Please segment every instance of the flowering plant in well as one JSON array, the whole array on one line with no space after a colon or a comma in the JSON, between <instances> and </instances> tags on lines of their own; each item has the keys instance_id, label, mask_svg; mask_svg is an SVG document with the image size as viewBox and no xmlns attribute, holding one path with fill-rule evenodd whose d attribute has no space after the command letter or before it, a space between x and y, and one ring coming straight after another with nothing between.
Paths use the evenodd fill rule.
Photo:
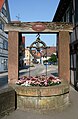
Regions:
<instances>
[{"instance_id":1,"label":"flowering plant in well","mask_svg":"<svg viewBox=\"0 0 78 119\"><path fill-rule=\"evenodd\" d=\"M49 86L58 85L62 82L61 81L59 78L52 75L48 77L41 75L43 76L38 76L32 77L32 76L29 78L25 76L24 76L17 81L16 83L17 85L28 86Z\"/></svg>"}]
</instances>

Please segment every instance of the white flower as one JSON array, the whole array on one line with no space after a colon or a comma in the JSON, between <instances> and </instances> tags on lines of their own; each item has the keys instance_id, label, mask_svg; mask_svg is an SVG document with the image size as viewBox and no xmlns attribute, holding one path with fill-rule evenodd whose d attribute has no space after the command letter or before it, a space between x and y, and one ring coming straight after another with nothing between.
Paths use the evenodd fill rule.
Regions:
<instances>
[{"instance_id":1,"label":"white flower","mask_svg":"<svg viewBox=\"0 0 78 119\"><path fill-rule=\"evenodd\" d=\"M27 81L22 84L20 85L25 86L30 86L29 81Z\"/></svg>"}]
</instances>

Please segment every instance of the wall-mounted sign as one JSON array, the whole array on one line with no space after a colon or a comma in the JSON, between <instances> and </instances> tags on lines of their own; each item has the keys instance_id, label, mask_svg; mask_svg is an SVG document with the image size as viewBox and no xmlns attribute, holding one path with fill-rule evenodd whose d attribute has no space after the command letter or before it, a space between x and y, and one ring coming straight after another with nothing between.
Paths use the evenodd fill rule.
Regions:
<instances>
[{"instance_id":1,"label":"wall-mounted sign","mask_svg":"<svg viewBox=\"0 0 78 119\"><path fill-rule=\"evenodd\" d=\"M40 23L35 23L32 27L32 28L34 31L38 31L38 32L42 31L46 29L46 26L44 24Z\"/></svg>"}]
</instances>

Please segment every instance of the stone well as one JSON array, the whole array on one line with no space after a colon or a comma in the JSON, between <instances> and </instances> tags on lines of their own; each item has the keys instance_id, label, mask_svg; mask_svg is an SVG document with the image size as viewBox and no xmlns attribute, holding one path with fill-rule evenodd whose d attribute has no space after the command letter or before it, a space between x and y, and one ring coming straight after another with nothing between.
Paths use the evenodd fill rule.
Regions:
<instances>
[{"instance_id":1,"label":"stone well","mask_svg":"<svg viewBox=\"0 0 78 119\"><path fill-rule=\"evenodd\" d=\"M26 110L27 109L39 109L43 110L47 109L47 110L51 109L55 109L62 108L68 105L69 103L69 84L65 81L64 81L59 85L54 86L42 87L38 87L34 86L28 87L18 85L14 85L16 86L14 87L17 94L17 108L20 109Z\"/></svg>"}]
</instances>

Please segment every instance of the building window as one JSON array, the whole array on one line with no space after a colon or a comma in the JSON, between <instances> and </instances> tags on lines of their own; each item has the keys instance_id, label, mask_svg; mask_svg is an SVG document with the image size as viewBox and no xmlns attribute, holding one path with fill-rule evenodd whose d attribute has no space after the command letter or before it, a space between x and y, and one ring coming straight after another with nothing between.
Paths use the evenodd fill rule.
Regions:
<instances>
[{"instance_id":1,"label":"building window","mask_svg":"<svg viewBox=\"0 0 78 119\"><path fill-rule=\"evenodd\" d=\"M64 16L64 22L66 22L66 13Z\"/></svg>"},{"instance_id":2,"label":"building window","mask_svg":"<svg viewBox=\"0 0 78 119\"><path fill-rule=\"evenodd\" d=\"M6 16L7 16L7 12L3 6L2 11L3 15Z\"/></svg>"},{"instance_id":3,"label":"building window","mask_svg":"<svg viewBox=\"0 0 78 119\"><path fill-rule=\"evenodd\" d=\"M75 19L76 21L74 22L78 23L78 0L75 0Z\"/></svg>"},{"instance_id":4,"label":"building window","mask_svg":"<svg viewBox=\"0 0 78 119\"><path fill-rule=\"evenodd\" d=\"M4 30L4 23L0 21L0 29Z\"/></svg>"},{"instance_id":5,"label":"building window","mask_svg":"<svg viewBox=\"0 0 78 119\"><path fill-rule=\"evenodd\" d=\"M4 40L3 43L3 49L8 50L8 42Z\"/></svg>"},{"instance_id":6,"label":"building window","mask_svg":"<svg viewBox=\"0 0 78 119\"><path fill-rule=\"evenodd\" d=\"M73 23L72 22L74 21L72 21L73 9L73 2L71 1L69 9L69 22Z\"/></svg>"},{"instance_id":7,"label":"building window","mask_svg":"<svg viewBox=\"0 0 78 119\"><path fill-rule=\"evenodd\" d=\"M69 9L66 13L66 22L69 22Z\"/></svg>"},{"instance_id":8,"label":"building window","mask_svg":"<svg viewBox=\"0 0 78 119\"><path fill-rule=\"evenodd\" d=\"M0 43L0 49L3 49L3 45L4 44Z\"/></svg>"}]
</instances>

